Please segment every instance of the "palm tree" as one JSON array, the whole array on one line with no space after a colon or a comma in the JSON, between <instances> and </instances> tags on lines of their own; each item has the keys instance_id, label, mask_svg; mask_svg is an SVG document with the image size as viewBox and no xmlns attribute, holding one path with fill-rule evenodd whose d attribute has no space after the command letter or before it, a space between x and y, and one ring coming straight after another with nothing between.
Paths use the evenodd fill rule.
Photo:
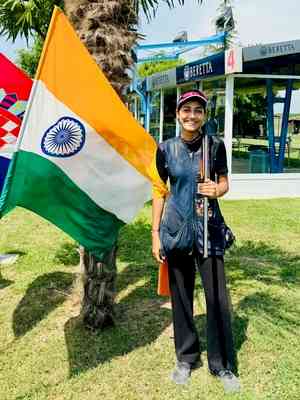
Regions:
<instances>
[{"instance_id":1,"label":"palm tree","mask_svg":"<svg viewBox=\"0 0 300 400\"><path fill-rule=\"evenodd\" d=\"M122 91L129 82L127 71L133 64L131 50L141 36L138 32L138 17L141 10L149 20L154 16L159 5L162 1L172 9L175 5L175 0L100 0L96 1L86 0L64 0L64 7L65 11L81 39L118 93L122 98ZM85 324L94 329L100 329L113 324L114 318L113 306L114 302L116 269L116 248L113 248L104 261L100 262L93 256L81 248L81 261L84 266L84 296L82 306L82 314ZM5 0L0 6L0 34L6 34L14 40L19 33L27 38L33 33L38 34L41 39L45 37L46 28L49 24L51 11L54 5L61 5L61 1L48 0L44 1L38 0ZM184 0L177 0L178 5L184 5ZM203 0L196 0L201 4Z\"/></svg>"},{"instance_id":2,"label":"palm tree","mask_svg":"<svg viewBox=\"0 0 300 400\"><path fill-rule=\"evenodd\" d=\"M237 31L235 29L235 22L232 10L232 7L229 0L221 0L220 4L217 10L218 14L215 20L215 27L217 32L226 32L226 35L224 43L224 49L226 50L233 46L235 39L237 35Z\"/></svg>"}]
</instances>

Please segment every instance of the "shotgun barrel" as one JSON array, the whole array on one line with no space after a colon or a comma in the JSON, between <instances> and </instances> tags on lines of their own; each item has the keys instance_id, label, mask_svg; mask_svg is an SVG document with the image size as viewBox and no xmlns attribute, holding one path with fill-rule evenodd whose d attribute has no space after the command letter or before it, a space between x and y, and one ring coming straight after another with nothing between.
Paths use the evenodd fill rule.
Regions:
<instances>
[{"instance_id":1,"label":"shotgun barrel","mask_svg":"<svg viewBox=\"0 0 300 400\"><path fill-rule=\"evenodd\" d=\"M217 125L216 121L213 117L215 110L212 111L212 116L206 123L203 128L203 138L202 145L203 153L202 151L203 157L203 161L202 163L203 167L202 176L202 180L205 181L210 177L210 164L211 160L209 158L210 153L209 146L209 137L217 134ZM206 196L203 199L203 254L204 258L208 258L208 224L209 202Z\"/></svg>"},{"instance_id":2,"label":"shotgun barrel","mask_svg":"<svg viewBox=\"0 0 300 400\"><path fill-rule=\"evenodd\" d=\"M203 241L204 239L203 248L203 254L204 258L208 258L208 198L205 196L203 200L204 204L203 205ZM205 130L203 138L203 154L204 176L204 182L208 179L209 173L209 157L208 132Z\"/></svg>"}]
</instances>

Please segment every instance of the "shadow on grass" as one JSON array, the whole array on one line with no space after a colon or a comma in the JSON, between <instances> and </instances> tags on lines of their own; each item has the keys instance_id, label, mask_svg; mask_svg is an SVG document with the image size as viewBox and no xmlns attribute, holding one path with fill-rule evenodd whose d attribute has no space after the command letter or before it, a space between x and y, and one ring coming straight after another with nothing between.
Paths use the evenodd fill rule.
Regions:
<instances>
[{"instance_id":1,"label":"shadow on grass","mask_svg":"<svg viewBox=\"0 0 300 400\"><path fill-rule=\"evenodd\" d=\"M238 306L239 310L250 318L261 318L264 323L268 323L275 326L278 331L283 330L295 335L298 334L300 326L299 315L299 307L297 311L297 305L292 307L286 302L283 299L267 293L259 292L255 292L255 293L245 297L240 302Z\"/></svg>"},{"instance_id":2,"label":"shadow on grass","mask_svg":"<svg viewBox=\"0 0 300 400\"><path fill-rule=\"evenodd\" d=\"M1 271L0 273L0 289L3 289L7 287L13 283L14 283L14 281L8 280L2 277L4 276L1 275Z\"/></svg>"},{"instance_id":3,"label":"shadow on grass","mask_svg":"<svg viewBox=\"0 0 300 400\"><path fill-rule=\"evenodd\" d=\"M233 287L236 286L238 287L241 282L249 280L256 280L268 285L300 285L300 256L296 256L284 251L278 246L271 246L267 243L246 241L240 246L232 249L226 258L226 263L229 274L229 280Z\"/></svg>"},{"instance_id":4,"label":"shadow on grass","mask_svg":"<svg viewBox=\"0 0 300 400\"><path fill-rule=\"evenodd\" d=\"M117 288L120 298L115 307L117 326L93 335L84 328L79 317L71 318L65 325L65 338L69 356L70 376L74 376L120 356L127 354L137 348L153 343L157 338L171 323L171 310L161 307L168 299L156 296L158 267L151 254L151 227L147 222L139 220L135 223L127 226L122 229L119 239L118 259L119 269L117 280ZM121 266L126 262L126 268Z\"/></svg>"},{"instance_id":5,"label":"shadow on grass","mask_svg":"<svg viewBox=\"0 0 300 400\"><path fill-rule=\"evenodd\" d=\"M26 252L20 250L14 249L12 249L8 251L5 251L5 254L9 255L10 254L15 254L19 256L23 256L27 254Z\"/></svg>"},{"instance_id":6,"label":"shadow on grass","mask_svg":"<svg viewBox=\"0 0 300 400\"><path fill-rule=\"evenodd\" d=\"M69 359L70 377L80 374L103 363L108 362L116 357L125 355L139 347L143 347L155 341L172 322L171 310L162 307L167 298L153 298L152 294L157 287L150 283L134 290L123 300L117 304L117 313L118 315L117 326L96 334L92 334L84 328L79 317L71 318L65 325L65 337ZM237 354L247 337L246 333L248 325L248 318L235 314L233 322L233 332L235 340L235 349ZM195 322L199 336L201 353L206 351L206 315L199 315L195 317ZM235 373L238 369L238 363L236 358ZM134 270L134 266L129 266L128 269ZM173 336L172 339L172 347L173 349ZM123 273L126 274L127 268Z\"/></svg>"},{"instance_id":7,"label":"shadow on grass","mask_svg":"<svg viewBox=\"0 0 300 400\"><path fill-rule=\"evenodd\" d=\"M169 299L156 296L158 267L151 254L151 227L147 222L139 221L124 228L120 236L119 244L118 259L121 263L125 262L129 264L118 275L117 289L119 293L123 290L125 294L116 305L117 321L117 327L93 335L84 329L79 317L71 318L65 325L65 338L69 356L70 376L77 375L102 363L108 362L116 357L127 354L137 348L145 346L153 342L172 322L171 310L162 307ZM248 319L236 315L233 324L237 352L246 339L246 332L248 324ZM206 315L196 316L195 321L199 334L202 352L206 350Z\"/></svg>"},{"instance_id":8,"label":"shadow on grass","mask_svg":"<svg viewBox=\"0 0 300 400\"><path fill-rule=\"evenodd\" d=\"M16 263L18 260L18 258L17 258L12 262L5 263L4 261L2 266L0 262L0 289L3 289L15 282L4 278L3 277L1 273L1 267L6 266L10 267L9 266ZM7 252L6 250L4 254L0 254L0 259L3 257L10 255L16 255L19 257L21 257L27 253L24 252L19 250L15 250L13 249L8 251Z\"/></svg>"},{"instance_id":9,"label":"shadow on grass","mask_svg":"<svg viewBox=\"0 0 300 400\"><path fill-rule=\"evenodd\" d=\"M281 298L267 293L258 291L243 298L235 307L232 324L235 347L236 357L234 372L238 374L238 353L247 339L247 332L249 321L252 320L255 329L263 329L264 333L270 332L290 337L290 335L297 336L300 328L299 313L299 307L292 307ZM207 350L206 341L206 315L200 315L195 318L197 329L199 333L200 344L202 352Z\"/></svg>"},{"instance_id":10,"label":"shadow on grass","mask_svg":"<svg viewBox=\"0 0 300 400\"><path fill-rule=\"evenodd\" d=\"M156 296L157 276L157 266L151 255L151 227L147 221L140 220L122 229L119 240L118 261L120 271L117 280L117 291L120 297L116 305L117 326L94 335L85 329L79 317L69 319L64 328L69 360L70 376L78 375L101 364L128 353L137 348L153 343L171 322L171 311L162 307L167 299ZM278 247L273 247L263 243L246 242L234 249L227 257L228 275L232 288L247 284L248 280L256 280L271 285L294 284L298 282L297 268L300 262L300 258L284 252ZM57 272L42 276L32 283L15 312L13 326L16 337L21 336L33 327L52 310L65 300L64 292L71 286L74 275ZM236 348L238 352L246 339L246 333L249 319L263 314L275 325L281 323L282 315L279 311L280 300L258 292L241 300L235 307L235 315L233 326ZM78 253L75 261L75 246L67 245L56 254L56 258L64 264L78 264ZM202 351L206 350L205 335L206 319L204 315L195 318L201 340ZM285 317L286 323L295 321L293 316Z\"/></svg>"},{"instance_id":11,"label":"shadow on grass","mask_svg":"<svg viewBox=\"0 0 300 400\"><path fill-rule=\"evenodd\" d=\"M232 320L232 328L234 341L235 359L235 364L232 371L238 374L238 354L243 344L247 339L247 332L249 319L245 316L241 317L235 311ZM207 350L206 324L206 315L202 314L195 317L195 323L197 330L199 338L200 345L200 349L201 353L206 352Z\"/></svg>"},{"instance_id":12,"label":"shadow on grass","mask_svg":"<svg viewBox=\"0 0 300 400\"><path fill-rule=\"evenodd\" d=\"M26 291L25 295L15 310L13 316L13 329L15 337L19 338L33 328L55 308L66 300L66 293L71 287L76 274L61 272L52 272L54 273L45 274L35 279Z\"/></svg>"},{"instance_id":13,"label":"shadow on grass","mask_svg":"<svg viewBox=\"0 0 300 400\"><path fill-rule=\"evenodd\" d=\"M78 244L74 243L64 243L57 251L54 257L55 261L57 261L63 264L64 265L70 265L74 266L79 264Z\"/></svg>"},{"instance_id":14,"label":"shadow on grass","mask_svg":"<svg viewBox=\"0 0 300 400\"><path fill-rule=\"evenodd\" d=\"M156 284L149 279L144 285L136 287L115 306L117 326L95 334L85 329L79 317L71 318L65 325L65 338L68 351L69 359L70 376L77 375L102 363L108 362L116 357L125 355L137 348L153 343L157 338L171 322L171 317L170 310L160 307L165 303L165 299L159 298L155 296ZM148 270L143 266L136 266L130 265L120 273L118 278L123 288L125 284L121 279L125 278L126 284L133 284L135 280L129 282L128 276L138 278L144 277Z\"/></svg>"}]
</instances>

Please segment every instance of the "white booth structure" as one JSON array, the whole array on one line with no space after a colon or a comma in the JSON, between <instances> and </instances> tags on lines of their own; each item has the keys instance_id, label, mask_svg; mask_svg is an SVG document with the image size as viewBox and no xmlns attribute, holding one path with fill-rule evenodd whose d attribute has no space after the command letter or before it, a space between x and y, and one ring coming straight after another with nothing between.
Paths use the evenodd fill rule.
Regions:
<instances>
[{"instance_id":1,"label":"white booth structure","mask_svg":"<svg viewBox=\"0 0 300 400\"><path fill-rule=\"evenodd\" d=\"M300 39L294 41L275 43L243 48L234 48L148 77L133 84L132 109L136 117L154 137L159 142L179 134L179 129L175 116L176 101L181 92L194 88L199 88L205 92L209 99L208 118L213 118L217 121L218 129L217 134L223 137L226 146L231 186L230 193L225 197L235 199L286 197L300 197Z\"/></svg>"}]
</instances>

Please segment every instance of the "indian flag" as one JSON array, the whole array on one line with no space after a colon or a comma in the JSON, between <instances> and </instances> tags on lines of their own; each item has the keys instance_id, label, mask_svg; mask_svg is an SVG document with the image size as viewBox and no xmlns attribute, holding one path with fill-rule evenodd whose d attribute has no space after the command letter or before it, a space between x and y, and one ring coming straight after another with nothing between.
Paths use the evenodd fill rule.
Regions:
<instances>
[{"instance_id":1,"label":"indian flag","mask_svg":"<svg viewBox=\"0 0 300 400\"><path fill-rule=\"evenodd\" d=\"M55 8L21 130L17 147L8 174L0 201L0 212L2 216L17 205L29 209L50 221L67 233L101 260L116 242L119 229L124 223L130 222L150 196L149 168L155 154L156 144L152 137L140 126L122 102L77 36L67 18L59 9Z\"/></svg>"}]
</instances>

